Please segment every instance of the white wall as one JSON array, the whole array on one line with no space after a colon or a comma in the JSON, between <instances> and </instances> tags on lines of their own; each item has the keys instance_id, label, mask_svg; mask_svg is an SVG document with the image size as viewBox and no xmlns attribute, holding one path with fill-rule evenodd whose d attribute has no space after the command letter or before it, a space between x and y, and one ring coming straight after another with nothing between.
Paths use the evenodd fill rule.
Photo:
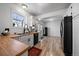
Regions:
<instances>
[{"instance_id":1,"label":"white wall","mask_svg":"<svg viewBox=\"0 0 79 59\"><path fill-rule=\"evenodd\" d=\"M30 24L31 15L25 11L22 7L16 4L13 4L9 3L11 4L7 3L2 3L4 4L0 4L0 34L4 29L5 28L7 27L10 28L11 33L17 32L21 32L22 33L23 32L23 28L21 27L19 28L18 26L17 28L12 26L12 22L11 13L14 12L15 12L23 16L24 16L24 23L27 23L29 26ZM15 30L16 30L16 31L15 32Z\"/></svg>"},{"instance_id":2,"label":"white wall","mask_svg":"<svg viewBox=\"0 0 79 59\"><path fill-rule=\"evenodd\" d=\"M61 20L54 20L46 23L46 27L48 27L48 36L56 36L60 37L60 28Z\"/></svg>"},{"instance_id":3,"label":"white wall","mask_svg":"<svg viewBox=\"0 0 79 59\"><path fill-rule=\"evenodd\" d=\"M60 37L60 29L61 19L65 13L66 13L67 9L61 9L63 10L58 10L54 12L50 12L42 15L40 15L36 17L44 21L45 22L47 23L43 26L49 27L48 28L48 35L51 36L56 36ZM49 20L50 19L43 19L45 18L49 18L53 19L53 17L56 18L58 18L53 21L48 22ZM48 20L48 21L47 21L47 20Z\"/></svg>"},{"instance_id":4,"label":"white wall","mask_svg":"<svg viewBox=\"0 0 79 59\"><path fill-rule=\"evenodd\" d=\"M45 26L48 27L48 35L51 36L56 36L60 37L60 29L61 19L65 13L66 13L67 9L61 9L63 10L58 10L54 12L50 12L42 15L40 15L36 17L44 21L45 22L46 22ZM49 20L50 19L43 19L45 18L49 18L53 19L53 17L56 18L58 18L53 21L48 22ZM47 21L47 20L48 20L48 21Z\"/></svg>"},{"instance_id":5,"label":"white wall","mask_svg":"<svg viewBox=\"0 0 79 59\"><path fill-rule=\"evenodd\" d=\"M61 9L63 10L58 10L54 12L50 12L45 14L43 14L36 17L42 19L45 18L57 16L62 16L66 13L67 9Z\"/></svg>"},{"instance_id":6,"label":"white wall","mask_svg":"<svg viewBox=\"0 0 79 59\"><path fill-rule=\"evenodd\" d=\"M11 21L9 15L10 17L10 10L8 4L6 7L6 4L0 4L0 34L2 32L5 27L11 27L12 26Z\"/></svg>"}]
</instances>

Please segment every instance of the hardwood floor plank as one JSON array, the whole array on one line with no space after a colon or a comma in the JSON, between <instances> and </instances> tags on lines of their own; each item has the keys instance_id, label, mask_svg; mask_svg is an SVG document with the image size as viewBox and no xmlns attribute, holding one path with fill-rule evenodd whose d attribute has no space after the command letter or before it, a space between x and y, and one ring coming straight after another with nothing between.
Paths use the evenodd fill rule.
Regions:
<instances>
[{"instance_id":1,"label":"hardwood floor plank","mask_svg":"<svg viewBox=\"0 0 79 59\"><path fill-rule=\"evenodd\" d=\"M42 42L40 42L36 45L34 46L40 49L42 49L42 54L41 52L40 56L64 56L64 55L61 43L61 38L57 37L45 37L40 41Z\"/></svg>"}]
</instances>

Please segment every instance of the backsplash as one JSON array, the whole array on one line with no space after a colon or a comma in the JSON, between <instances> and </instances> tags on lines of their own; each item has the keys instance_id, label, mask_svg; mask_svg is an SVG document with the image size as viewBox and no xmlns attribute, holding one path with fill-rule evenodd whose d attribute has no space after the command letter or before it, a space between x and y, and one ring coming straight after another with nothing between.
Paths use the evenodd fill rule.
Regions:
<instances>
[{"instance_id":1,"label":"backsplash","mask_svg":"<svg viewBox=\"0 0 79 59\"><path fill-rule=\"evenodd\" d=\"M23 33L23 30L25 30L21 27L12 27L14 28L10 28L10 32L11 34L18 33Z\"/></svg>"}]
</instances>

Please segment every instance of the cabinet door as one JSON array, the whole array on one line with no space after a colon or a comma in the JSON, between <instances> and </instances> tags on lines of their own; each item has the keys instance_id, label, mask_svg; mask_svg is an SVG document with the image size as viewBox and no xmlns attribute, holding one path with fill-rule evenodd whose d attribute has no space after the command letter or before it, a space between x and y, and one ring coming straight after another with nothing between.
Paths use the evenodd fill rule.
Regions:
<instances>
[{"instance_id":1,"label":"cabinet door","mask_svg":"<svg viewBox=\"0 0 79 59\"><path fill-rule=\"evenodd\" d=\"M34 41L33 36L29 36L28 40L28 44L31 46L33 46L33 39Z\"/></svg>"},{"instance_id":2,"label":"cabinet door","mask_svg":"<svg viewBox=\"0 0 79 59\"><path fill-rule=\"evenodd\" d=\"M67 10L66 13L65 17L66 16L71 16L72 10L72 3Z\"/></svg>"},{"instance_id":3,"label":"cabinet door","mask_svg":"<svg viewBox=\"0 0 79 59\"><path fill-rule=\"evenodd\" d=\"M20 39L20 41L26 44L28 44L28 37L26 36L22 36Z\"/></svg>"},{"instance_id":4,"label":"cabinet door","mask_svg":"<svg viewBox=\"0 0 79 59\"><path fill-rule=\"evenodd\" d=\"M73 16L75 16L79 14L79 3L73 3L72 6L72 12Z\"/></svg>"}]
</instances>

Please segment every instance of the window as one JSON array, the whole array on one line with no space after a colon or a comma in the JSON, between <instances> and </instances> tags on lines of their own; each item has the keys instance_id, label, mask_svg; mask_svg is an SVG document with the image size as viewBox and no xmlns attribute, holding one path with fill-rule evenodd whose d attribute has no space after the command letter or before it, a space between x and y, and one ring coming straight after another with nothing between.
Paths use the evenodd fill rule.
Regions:
<instances>
[{"instance_id":1,"label":"window","mask_svg":"<svg viewBox=\"0 0 79 59\"><path fill-rule=\"evenodd\" d=\"M22 27L23 25L24 17L23 16L18 14L14 12L13 11L12 15L13 27Z\"/></svg>"}]
</instances>

